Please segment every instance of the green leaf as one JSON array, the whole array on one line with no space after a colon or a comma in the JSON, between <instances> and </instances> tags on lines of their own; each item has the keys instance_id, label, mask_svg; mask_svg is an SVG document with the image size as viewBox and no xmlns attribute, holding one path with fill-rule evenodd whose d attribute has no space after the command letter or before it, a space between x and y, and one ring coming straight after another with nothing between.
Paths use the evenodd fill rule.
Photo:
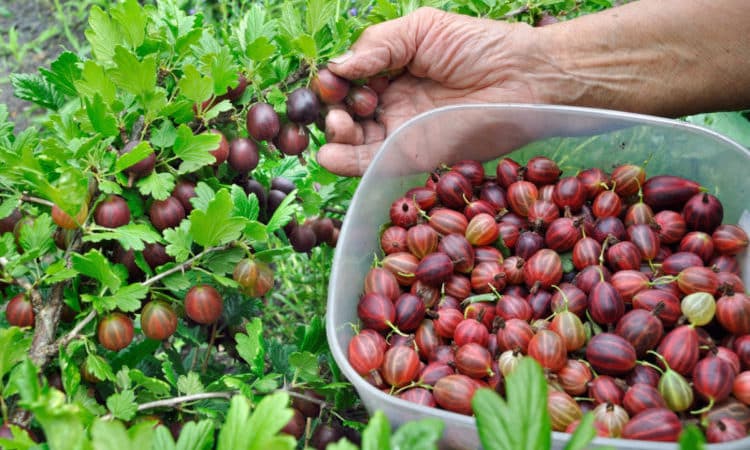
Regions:
<instances>
[{"instance_id":1,"label":"green leaf","mask_svg":"<svg viewBox=\"0 0 750 450\"><path fill-rule=\"evenodd\" d=\"M264 36L261 36L256 39L247 45L245 53L249 58L256 62L261 62L266 61L276 52L276 48L268 38Z\"/></svg>"},{"instance_id":2,"label":"green leaf","mask_svg":"<svg viewBox=\"0 0 750 450\"><path fill-rule=\"evenodd\" d=\"M177 384L177 388L180 393L184 395L191 395L205 392L205 388L198 374L194 372L190 372L186 375L181 375L178 379Z\"/></svg>"},{"instance_id":3,"label":"green leaf","mask_svg":"<svg viewBox=\"0 0 750 450\"><path fill-rule=\"evenodd\" d=\"M105 286L112 291L116 291L120 287L122 280L112 271L110 261L98 250L94 249L83 255L75 253L71 255L72 264L73 268L82 274L98 280Z\"/></svg>"},{"instance_id":4,"label":"green leaf","mask_svg":"<svg viewBox=\"0 0 750 450\"><path fill-rule=\"evenodd\" d=\"M156 87L157 65L156 55L149 55L140 62L135 54L119 44L115 48L113 61L116 63L117 68L108 72L114 83L125 91L139 97L143 100L147 99L149 94L154 92Z\"/></svg>"},{"instance_id":5,"label":"green leaf","mask_svg":"<svg viewBox=\"0 0 750 450\"><path fill-rule=\"evenodd\" d=\"M525 357L519 363L518 367L506 380L506 393L508 405L513 405L513 414L509 414L505 417L516 419L516 426L511 428L516 430L515 436L520 444L520 448L550 448L551 428L549 415L547 411L547 384L541 367L533 358ZM519 429L523 433L517 433Z\"/></svg>"},{"instance_id":6,"label":"green leaf","mask_svg":"<svg viewBox=\"0 0 750 450\"><path fill-rule=\"evenodd\" d=\"M95 446L96 450L140 450L150 447L153 441L154 429L152 423L140 423L127 430L121 421L106 421L98 418L94 423L91 429L92 440Z\"/></svg>"},{"instance_id":7,"label":"green leaf","mask_svg":"<svg viewBox=\"0 0 750 450\"><path fill-rule=\"evenodd\" d=\"M8 423L8 428L10 431L12 439L8 438L0 437L0 448L3 448L7 450L16 450L14 449L23 450L37 448L38 444L33 440L31 438L28 431L12 423Z\"/></svg>"},{"instance_id":8,"label":"green leaf","mask_svg":"<svg viewBox=\"0 0 750 450\"><path fill-rule=\"evenodd\" d=\"M137 48L144 42L147 19L146 13L136 0L126 0L126 1L112 8L111 13L113 19L119 26L125 41L129 44L131 48Z\"/></svg>"},{"instance_id":9,"label":"green leaf","mask_svg":"<svg viewBox=\"0 0 750 450\"><path fill-rule=\"evenodd\" d=\"M167 450L176 450L176 446L172 435L169 429L163 425L158 425L155 430L153 443L151 447L152 449Z\"/></svg>"},{"instance_id":10,"label":"green leaf","mask_svg":"<svg viewBox=\"0 0 750 450\"><path fill-rule=\"evenodd\" d=\"M38 376L39 371L36 366L32 363L30 359L24 359L21 363L16 365L11 371L9 376L7 389L3 393L4 396L10 396L15 394L19 395L21 400L26 403L32 403L39 400L42 391Z\"/></svg>"},{"instance_id":11,"label":"green leaf","mask_svg":"<svg viewBox=\"0 0 750 450\"><path fill-rule=\"evenodd\" d=\"M578 426L565 446L565 450L585 450L596 435L596 430L594 426L594 422L595 418L592 412L587 412L582 418Z\"/></svg>"},{"instance_id":12,"label":"green leaf","mask_svg":"<svg viewBox=\"0 0 750 450\"><path fill-rule=\"evenodd\" d=\"M106 403L108 410L112 413L114 417L124 420L129 420L133 418L137 411L137 405L133 391L129 390L125 390L118 393L112 394L107 398Z\"/></svg>"},{"instance_id":13,"label":"green leaf","mask_svg":"<svg viewBox=\"0 0 750 450\"><path fill-rule=\"evenodd\" d=\"M345 438L338 441L327 445L326 450L359 450L359 447L355 445Z\"/></svg>"},{"instance_id":14,"label":"green leaf","mask_svg":"<svg viewBox=\"0 0 750 450\"><path fill-rule=\"evenodd\" d=\"M212 94L213 80L209 77L204 77L193 64L189 64L184 67L182 76L178 83L178 87L182 95L196 103L200 103L208 99Z\"/></svg>"},{"instance_id":15,"label":"green leaf","mask_svg":"<svg viewBox=\"0 0 750 450\"><path fill-rule=\"evenodd\" d=\"M703 450L705 447L705 438L701 430L695 425L692 424L685 427L680 434L679 441L680 450Z\"/></svg>"},{"instance_id":16,"label":"green leaf","mask_svg":"<svg viewBox=\"0 0 750 450\"><path fill-rule=\"evenodd\" d=\"M318 54L318 50L315 41L312 36L305 34L298 36L293 42L295 46L298 50L303 55L308 58L313 59L317 58Z\"/></svg>"},{"instance_id":17,"label":"green leaf","mask_svg":"<svg viewBox=\"0 0 750 450\"><path fill-rule=\"evenodd\" d=\"M320 380L318 357L314 354L309 352L294 352L289 357L290 366L296 371L296 375L300 377L302 380L310 382Z\"/></svg>"},{"instance_id":18,"label":"green leaf","mask_svg":"<svg viewBox=\"0 0 750 450\"><path fill-rule=\"evenodd\" d=\"M325 326L320 316L315 315L306 327L304 327L303 333L301 339L299 339L298 344L300 351L306 351L314 353L319 353L325 348L327 343L326 336Z\"/></svg>"},{"instance_id":19,"label":"green leaf","mask_svg":"<svg viewBox=\"0 0 750 450\"><path fill-rule=\"evenodd\" d=\"M138 163L152 154L153 154L153 149L148 141L144 140L140 142L128 152L120 155L115 164L115 171L119 173L128 168Z\"/></svg>"},{"instance_id":20,"label":"green leaf","mask_svg":"<svg viewBox=\"0 0 750 450\"><path fill-rule=\"evenodd\" d=\"M18 206L20 203L21 195L19 192L18 194L14 194L7 197L0 204L0 220L9 217Z\"/></svg>"},{"instance_id":21,"label":"green leaf","mask_svg":"<svg viewBox=\"0 0 750 450\"><path fill-rule=\"evenodd\" d=\"M241 358L245 360L250 366L251 372L258 376L262 376L264 372L264 366L265 344L263 338L263 327L260 318L256 317L246 324L246 333L239 333L235 335L236 345L236 349Z\"/></svg>"},{"instance_id":22,"label":"green leaf","mask_svg":"<svg viewBox=\"0 0 750 450\"><path fill-rule=\"evenodd\" d=\"M137 384L139 387L143 388L155 396L167 396L170 392L170 385L161 379L147 376L137 369L130 369L129 376L133 383Z\"/></svg>"},{"instance_id":23,"label":"green leaf","mask_svg":"<svg viewBox=\"0 0 750 450\"><path fill-rule=\"evenodd\" d=\"M214 434L214 424L209 420L203 420L199 422L190 421L186 423L181 430L179 436L177 443L176 450L207 450L213 448Z\"/></svg>"},{"instance_id":24,"label":"green leaf","mask_svg":"<svg viewBox=\"0 0 750 450\"><path fill-rule=\"evenodd\" d=\"M175 177L169 172L153 172L145 177L138 180L137 185L141 194L148 197L149 196L157 200L164 200L168 198L173 190L176 183Z\"/></svg>"},{"instance_id":25,"label":"green leaf","mask_svg":"<svg viewBox=\"0 0 750 450\"><path fill-rule=\"evenodd\" d=\"M122 42L122 36L117 26L99 6L95 5L91 9L89 13L89 28L85 31L85 35L91 46L92 53L97 60L102 61L109 61L113 59L115 47Z\"/></svg>"},{"instance_id":26,"label":"green leaf","mask_svg":"<svg viewBox=\"0 0 750 450\"><path fill-rule=\"evenodd\" d=\"M47 80L40 75L36 74L22 73L10 74L10 80L14 90L14 95L20 99L32 102L42 107L56 111L64 105L65 99Z\"/></svg>"},{"instance_id":27,"label":"green leaf","mask_svg":"<svg viewBox=\"0 0 750 450\"><path fill-rule=\"evenodd\" d=\"M281 449L282 448L292 449L296 446L296 442L290 435L288 440L281 437L279 441L275 437L279 432L292 417L293 413L289 405L289 395L284 392L278 392L264 397L257 406L250 418L246 426L246 432L248 437L252 437L249 447L250 450L264 450L272 447Z\"/></svg>"},{"instance_id":28,"label":"green leaf","mask_svg":"<svg viewBox=\"0 0 750 450\"><path fill-rule=\"evenodd\" d=\"M115 376L111 367L106 360L99 356L94 354L88 354L86 361L86 366L89 371L96 377L102 380L106 380L115 381Z\"/></svg>"},{"instance_id":29,"label":"green leaf","mask_svg":"<svg viewBox=\"0 0 750 450\"><path fill-rule=\"evenodd\" d=\"M307 31L313 35L322 29L330 21L334 14L335 3L327 0L307 0L305 21Z\"/></svg>"},{"instance_id":30,"label":"green leaf","mask_svg":"<svg viewBox=\"0 0 750 450\"><path fill-rule=\"evenodd\" d=\"M290 221L297 208L296 202L296 190L294 190L286 196L286 197L279 205L272 216L268 221L266 226L266 230L268 233L272 233L277 230L280 229Z\"/></svg>"},{"instance_id":31,"label":"green leaf","mask_svg":"<svg viewBox=\"0 0 750 450\"><path fill-rule=\"evenodd\" d=\"M189 226L195 242L205 247L220 245L227 243L238 238L245 227L246 221L244 218L232 217L231 214L234 207L230 194L225 188L218 191L213 199L208 205L205 211L194 209L189 216L191 226Z\"/></svg>"},{"instance_id":32,"label":"green leaf","mask_svg":"<svg viewBox=\"0 0 750 450\"><path fill-rule=\"evenodd\" d=\"M684 118L687 122L702 126L707 127L730 138L747 147L750 147L750 120L746 119L740 112L713 112L715 113L702 114L691 116Z\"/></svg>"},{"instance_id":33,"label":"green leaf","mask_svg":"<svg viewBox=\"0 0 750 450\"><path fill-rule=\"evenodd\" d=\"M203 120L207 121L216 118L220 113L231 110L234 108L233 104L228 100L225 99L216 104L212 106L206 111L203 112Z\"/></svg>"},{"instance_id":34,"label":"green leaf","mask_svg":"<svg viewBox=\"0 0 750 450\"><path fill-rule=\"evenodd\" d=\"M472 407L475 414L479 437L483 447L489 449L514 449L513 439L511 435L517 431L506 427L506 416L509 412L505 401L494 391L487 389L478 389L472 399Z\"/></svg>"},{"instance_id":35,"label":"green leaf","mask_svg":"<svg viewBox=\"0 0 750 450\"><path fill-rule=\"evenodd\" d=\"M32 226L24 226L20 228L19 244L24 249L26 257L36 257L36 255L42 255L53 251L55 245L53 238L55 227L50 216L46 214L40 214L33 222Z\"/></svg>"},{"instance_id":36,"label":"green leaf","mask_svg":"<svg viewBox=\"0 0 750 450\"><path fill-rule=\"evenodd\" d=\"M216 159L210 152L217 148L221 138L218 134L212 133L205 133L198 135L193 135L192 130L184 124L177 129L177 137L174 144L173 150L175 155L182 160L177 172L181 174L192 172L200 168L214 163Z\"/></svg>"},{"instance_id":37,"label":"green leaf","mask_svg":"<svg viewBox=\"0 0 750 450\"><path fill-rule=\"evenodd\" d=\"M260 211L258 199L254 193L249 195L238 185L234 184L231 191L234 208L232 214L234 216L242 217L251 220L257 220Z\"/></svg>"},{"instance_id":38,"label":"green leaf","mask_svg":"<svg viewBox=\"0 0 750 450\"><path fill-rule=\"evenodd\" d=\"M392 450L433 450L437 448L438 441L442 436L444 428L444 424L442 420L438 419L423 419L421 420L408 422L398 428L391 438L391 446Z\"/></svg>"},{"instance_id":39,"label":"green leaf","mask_svg":"<svg viewBox=\"0 0 750 450\"><path fill-rule=\"evenodd\" d=\"M93 61L88 60L83 63L83 69L81 79L75 82L75 86L79 94L83 97L93 98L97 94L101 96L104 102L109 105L114 101L116 89L110 78L106 74L104 68Z\"/></svg>"},{"instance_id":40,"label":"green leaf","mask_svg":"<svg viewBox=\"0 0 750 450\"><path fill-rule=\"evenodd\" d=\"M194 208L205 211L207 209L210 202L215 196L215 191L206 183L202 181L199 181L196 186L195 189L196 196L190 199L190 202Z\"/></svg>"},{"instance_id":41,"label":"green leaf","mask_svg":"<svg viewBox=\"0 0 750 450\"><path fill-rule=\"evenodd\" d=\"M169 120L164 120L159 128L153 129L150 141L155 146L161 148L173 147L177 137L177 131Z\"/></svg>"},{"instance_id":42,"label":"green leaf","mask_svg":"<svg viewBox=\"0 0 750 450\"><path fill-rule=\"evenodd\" d=\"M115 117L108 109L103 100L102 96L98 92L94 96L93 100L90 100L89 97L84 97L84 101L86 108L86 112L89 119L94 130L105 136L113 137L119 134L119 130Z\"/></svg>"},{"instance_id":43,"label":"green leaf","mask_svg":"<svg viewBox=\"0 0 750 450\"><path fill-rule=\"evenodd\" d=\"M174 257L177 263L181 263L187 260L191 256L192 237L190 230L190 221L183 221L178 228L170 228L163 230L163 234L166 241L167 242L166 251L169 255Z\"/></svg>"},{"instance_id":44,"label":"green leaf","mask_svg":"<svg viewBox=\"0 0 750 450\"><path fill-rule=\"evenodd\" d=\"M399 12L390 0L376 0L376 3L371 12L372 15L383 21L395 19L399 17Z\"/></svg>"},{"instance_id":45,"label":"green leaf","mask_svg":"<svg viewBox=\"0 0 750 450\"><path fill-rule=\"evenodd\" d=\"M201 266L209 267L213 273L220 274L229 273L233 271L237 263L241 259L246 256L246 251L240 247L233 247L226 250L211 252L202 258Z\"/></svg>"},{"instance_id":46,"label":"green leaf","mask_svg":"<svg viewBox=\"0 0 750 450\"><path fill-rule=\"evenodd\" d=\"M214 84L212 92L216 95L221 95L225 93L230 86L233 89L237 87L239 80L238 76L239 68L234 59L228 47L222 46L217 51L202 58L206 63L211 75L209 79L213 79Z\"/></svg>"},{"instance_id":47,"label":"green leaf","mask_svg":"<svg viewBox=\"0 0 750 450\"><path fill-rule=\"evenodd\" d=\"M218 440L217 450L244 450L248 448L247 424L250 416L250 406L247 399L239 395L233 397L230 402L230 407L223 425L219 433Z\"/></svg>"},{"instance_id":48,"label":"green leaf","mask_svg":"<svg viewBox=\"0 0 750 450\"><path fill-rule=\"evenodd\" d=\"M0 348L4 349L0 353L0 380L17 364L25 358L31 342L31 340L19 327L11 327L9 328L0 328Z\"/></svg>"},{"instance_id":49,"label":"green leaf","mask_svg":"<svg viewBox=\"0 0 750 450\"><path fill-rule=\"evenodd\" d=\"M531 357L524 357L514 372L506 378L506 390L507 402L493 391L486 389L477 390L472 402L482 445L486 448L513 448L546 449L551 445L551 427L549 415L547 411L547 385L540 365ZM513 405L511 410L508 405Z\"/></svg>"},{"instance_id":50,"label":"green leaf","mask_svg":"<svg viewBox=\"0 0 750 450\"><path fill-rule=\"evenodd\" d=\"M60 346L58 351L61 377L64 390L70 396L77 391L81 380L81 375L79 366L73 361L72 356L74 352L70 347Z\"/></svg>"},{"instance_id":51,"label":"green leaf","mask_svg":"<svg viewBox=\"0 0 750 450\"><path fill-rule=\"evenodd\" d=\"M370 420L367 426L362 433L362 450L390 450L390 441L391 427L385 415L382 411L377 411Z\"/></svg>"},{"instance_id":52,"label":"green leaf","mask_svg":"<svg viewBox=\"0 0 750 450\"><path fill-rule=\"evenodd\" d=\"M146 225L139 223L131 223L114 229L98 228L94 228L91 234L88 234L83 237L83 242L98 242L110 240L116 240L127 250L132 249L136 251L141 251L145 248L144 243L152 243L160 241L160 235L155 231Z\"/></svg>"},{"instance_id":53,"label":"green leaf","mask_svg":"<svg viewBox=\"0 0 750 450\"><path fill-rule=\"evenodd\" d=\"M60 54L55 61L51 63L50 70L43 68L38 69L48 82L58 90L61 94L69 96L76 96L77 92L75 86L75 82L81 78L81 70L79 67L80 60L77 55L69 51L65 51Z\"/></svg>"},{"instance_id":54,"label":"green leaf","mask_svg":"<svg viewBox=\"0 0 750 450\"><path fill-rule=\"evenodd\" d=\"M145 299L148 293L148 287L140 283L134 283L117 290L113 295L100 298L102 303L102 304L110 306L108 310L118 309L126 312L137 311L141 306L141 300Z\"/></svg>"}]
</instances>

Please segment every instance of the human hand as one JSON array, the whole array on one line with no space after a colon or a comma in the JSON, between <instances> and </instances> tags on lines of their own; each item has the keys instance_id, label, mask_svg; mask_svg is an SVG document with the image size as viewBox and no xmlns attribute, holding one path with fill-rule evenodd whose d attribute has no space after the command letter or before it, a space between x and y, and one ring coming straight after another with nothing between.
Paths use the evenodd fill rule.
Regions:
<instances>
[{"instance_id":1,"label":"human hand","mask_svg":"<svg viewBox=\"0 0 750 450\"><path fill-rule=\"evenodd\" d=\"M330 61L328 67L332 72L349 79L365 78L404 67L405 73L391 82L380 98L379 113L375 120L356 122L343 110L331 110L326 117L326 133L329 142L322 147L317 156L320 164L335 173L346 176L362 175L385 138L407 120L430 109L459 103L542 102L541 94L535 92L526 68L536 60L531 36L532 28L524 24L514 24L447 13L432 8L422 8L402 18L373 26L366 29L348 53Z\"/></svg>"}]
</instances>

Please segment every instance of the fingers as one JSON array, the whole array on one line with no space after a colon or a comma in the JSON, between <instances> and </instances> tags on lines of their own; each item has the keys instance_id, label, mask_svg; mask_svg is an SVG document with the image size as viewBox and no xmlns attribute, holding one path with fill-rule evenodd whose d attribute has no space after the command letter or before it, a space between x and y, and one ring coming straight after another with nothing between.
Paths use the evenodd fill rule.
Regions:
<instances>
[{"instance_id":1,"label":"fingers","mask_svg":"<svg viewBox=\"0 0 750 450\"><path fill-rule=\"evenodd\" d=\"M349 79L367 78L384 72L401 68L409 64L418 51L419 43L422 39L421 30L430 30L430 24L439 18L442 12L431 8L423 8L401 18L384 22L367 28L361 35L352 47L350 51L329 61L328 68L336 74Z\"/></svg>"},{"instance_id":2,"label":"fingers","mask_svg":"<svg viewBox=\"0 0 750 450\"><path fill-rule=\"evenodd\" d=\"M350 145L335 143L329 143L322 146L317 154L317 159L318 163L333 173L343 176L351 177L363 175L379 148L382 142L376 141L368 144L358 145Z\"/></svg>"},{"instance_id":3,"label":"fingers","mask_svg":"<svg viewBox=\"0 0 750 450\"><path fill-rule=\"evenodd\" d=\"M357 145L363 144L365 140L363 128L361 124L355 122L351 116L344 110L330 110L326 116L325 123L326 141L333 142L342 144Z\"/></svg>"}]
</instances>

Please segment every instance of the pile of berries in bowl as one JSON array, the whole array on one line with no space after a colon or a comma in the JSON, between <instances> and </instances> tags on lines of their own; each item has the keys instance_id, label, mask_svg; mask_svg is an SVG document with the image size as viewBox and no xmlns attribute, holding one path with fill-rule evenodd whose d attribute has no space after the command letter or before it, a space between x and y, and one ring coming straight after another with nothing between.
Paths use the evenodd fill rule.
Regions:
<instances>
[{"instance_id":1,"label":"pile of berries in bowl","mask_svg":"<svg viewBox=\"0 0 750 450\"><path fill-rule=\"evenodd\" d=\"M675 442L682 428L681 416L712 412L715 405L731 398L746 405L750 404L750 304L735 256L748 247L748 235L737 225L723 223L723 207L719 199L695 181L671 174L648 177L644 165L622 164L609 171L591 167L565 178L554 159L537 155L523 165L510 158L502 158L489 176L479 161L465 160L434 170L422 186L411 188L393 202L379 241L383 257L367 272L357 311L362 329L349 341L348 356L351 366L372 385L402 399L463 414L471 414L471 394L481 386L503 391L503 380L526 354L545 368L549 386L549 410L555 431L572 431L585 410L594 410L598 433L603 436ZM722 442L747 437L746 421L728 416L707 423L706 431L709 442Z\"/></svg>"}]
</instances>

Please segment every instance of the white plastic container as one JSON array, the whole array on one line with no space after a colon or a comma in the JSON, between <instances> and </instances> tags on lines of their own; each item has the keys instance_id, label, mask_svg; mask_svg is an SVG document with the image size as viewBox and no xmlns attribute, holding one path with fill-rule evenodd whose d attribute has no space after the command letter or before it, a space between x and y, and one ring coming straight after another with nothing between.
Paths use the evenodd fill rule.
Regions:
<instances>
[{"instance_id":1,"label":"white plastic container","mask_svg":"<svg viewBox=\"0 0 750 450\"><path fill-rule=\"evenodd\" d=\"M347 359L347 345L353 334L350 324L358 322L356 308L363 289L364 278L376 255L380 256L379 243L379 227L389 221L388 211L392 202L410 188L424 184L428 171L443 163L449 164L461 159L489 161L508 154L522 164L537 153L557 161L566 176L586 167L610 168L625 162L646 164L647 176L670 173L697 180L721 199L725 210L724 223L738 223L750 231L750 175L750 152L740 145L712 131L681 122L654 117L604 110L543 105L504 104L500 105L460 105L433 110L409 121L387 139L363 177L346 216L336 249L329 287L326 322L329 345L337 363L354 386L369 412L383 410L394 427L411 420L431 417L443 420L446 425L440 447L454 449L476 449L480 446L474 418L434 408L429 408L387 395L369 384L354 371ZM676 450L676 444L618 439L597 438L593 444L611 446L618 449ZM707 445L708 450L750 449L750 437L735 442ZM570 435L554 432L552 437L553 449L562 449ZM750 264L744 264L747 254L741 256L744 280L750 280Z\"/></svg>"}]
</instances>

